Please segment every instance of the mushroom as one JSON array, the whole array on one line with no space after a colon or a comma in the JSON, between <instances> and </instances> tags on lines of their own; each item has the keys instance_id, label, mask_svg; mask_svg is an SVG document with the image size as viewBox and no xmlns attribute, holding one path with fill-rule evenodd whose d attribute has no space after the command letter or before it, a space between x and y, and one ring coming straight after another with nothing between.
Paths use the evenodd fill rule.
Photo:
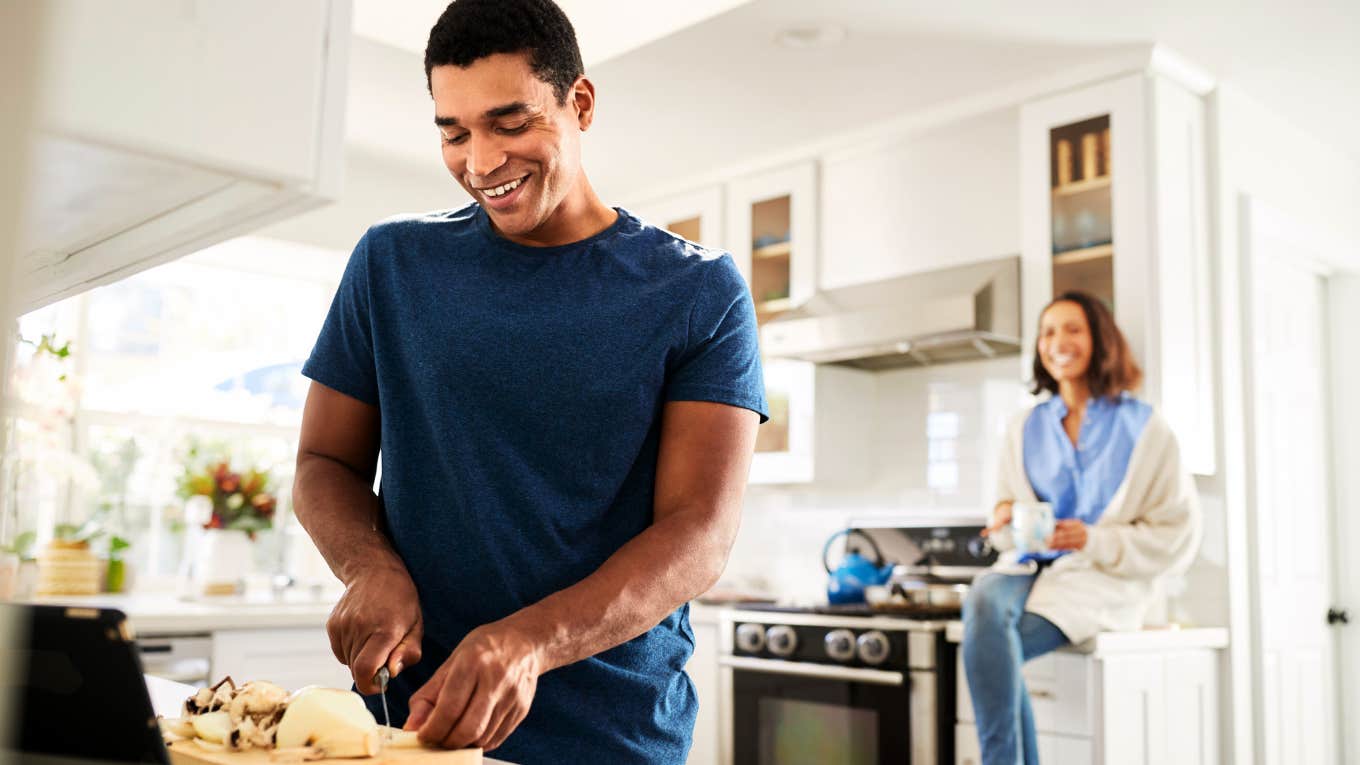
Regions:
<instances>
[{"instance_id":1,"label":"mushroom","mask_svg":"<svg viewBox=\"0 0 1360 765\"><path fill-rule=\"evenodd\" d=\"M308 687L296 692L290 700L277 729L275 743L279 748L314 747L322 751L326 757L344 758L373 756L381 752L382 740L376 720L358 695L346 690L328 688Z\"/></svg>"}]
</instances>

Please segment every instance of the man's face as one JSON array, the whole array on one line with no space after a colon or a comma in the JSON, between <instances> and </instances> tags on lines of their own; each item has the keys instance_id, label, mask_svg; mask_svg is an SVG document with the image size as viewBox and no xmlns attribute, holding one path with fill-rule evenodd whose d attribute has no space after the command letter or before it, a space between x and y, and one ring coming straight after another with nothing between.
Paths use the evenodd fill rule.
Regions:
<instances>
[{"instance_id":1,"label":"man's face","mask_svg":"<svg viewBox=\"0 0 1360 765\"><path fill-rule=\"evenodd\" d=\"M444 162L455 178L487 212L498 231L509 238L532 242L576 185L580 174L580 131L589 125L592 100L582 94L584 79L559 105L551 86L532 74L527 54L496 54L476 61L465 68L449 65L434 67L431 72L431 87Z\"/></svg>"}]
</instances>

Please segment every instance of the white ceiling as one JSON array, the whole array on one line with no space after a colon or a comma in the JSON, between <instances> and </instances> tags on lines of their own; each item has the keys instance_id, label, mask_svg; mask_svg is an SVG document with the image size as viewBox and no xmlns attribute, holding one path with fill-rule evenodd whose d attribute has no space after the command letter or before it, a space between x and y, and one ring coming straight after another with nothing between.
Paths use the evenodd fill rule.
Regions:
<instances>
[{"instance_id":1,"label":"white ceiling","mask_svg":"<svg viewBox=\"0 0 1360 765\"><path fill-rule=\"evenodd\" d=\"M749 1L745 0L686 0L682 2L654 2L643 12L638 12L642 5L636 0L556 0L574 24L584 62L588 67L633 49L685 27ZM353 30L358 35L423 56L430 30L450 0L354 0Z\"/></svg>"},{"instance_id":2,"label":"white ceiling","mask_svg":"<svg viewBox=\"0 0 1360 765\"><path fill-rule=\"evenodd\" d=\"M587 143L587 167L604 196L657 185L768 153L1108 57L1111 52L1154 42L1164 44L1337 148L1360 158L1360 5L1352 0L1318 0L1294 4L1282 0L1173 2L1157 0L1135 5L1113 0L1028 0L1020 11L1011 0L942 3L932 0L723 0L677 3L666 0L559 0L577 28L588 70L599 91L599 116ZM422 63L425 36L445 4L442 0L356 0L348 130L350 142L410 162L439 163ZM849 31L844 44L828 49L787 49L772 41L781 28L830 21ZM679 17L674 9L685 6L698 9Z\"/></svg>"}]
</instances>

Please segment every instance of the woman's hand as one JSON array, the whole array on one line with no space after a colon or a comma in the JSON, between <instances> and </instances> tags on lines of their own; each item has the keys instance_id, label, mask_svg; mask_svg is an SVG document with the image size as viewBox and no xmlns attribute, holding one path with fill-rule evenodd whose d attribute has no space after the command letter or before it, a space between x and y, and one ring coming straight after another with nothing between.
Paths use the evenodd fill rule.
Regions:
<instances>
[{"instance_id":1,"label":"woman's hand","mask_svg":"<svg viewBox=\"0 0 1360 765\"><path fill-rule=\"evenodd\" d=\"M986 537L1000 530L1011 523L1012 515L1012 508L1013 502L1009 501L1004 501L997 504L993 512L992 523L981 532L981 536Z\"/></svg>"},{"instance_id":2,"label":"woman's hand","mask_svg":"<svg viewBox=\"0 0 1360 765\"><path fill-rule=\"evenodd\" d=\"M1053 535L1048 539L1048 547L1052 550L1080 550L1085 547L1088 537L1088 526L1078 519L1063 519L1057 521Z\"/></svg>"}]
</instances>

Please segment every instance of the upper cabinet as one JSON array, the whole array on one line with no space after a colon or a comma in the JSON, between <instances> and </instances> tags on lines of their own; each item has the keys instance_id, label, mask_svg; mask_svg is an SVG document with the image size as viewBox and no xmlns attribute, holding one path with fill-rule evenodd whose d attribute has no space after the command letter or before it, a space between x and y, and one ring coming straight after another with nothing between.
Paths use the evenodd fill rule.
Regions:
<instances>
[{"instance_id":1,"label":"upper cabinet","mask_svg":"<svg viewBox=\"0 0 1360 765\"><path fill-rule=\"evenodd\" d=\"M303 0L286 3L258 0L218 3L146 0L134 3L96 3L56 0L45 5L47 38L41 48L39 129L29 182L28 233L18 261L19 309L25 311L112 281L330 201L339 195L343 165L343 126L350 11L348 0Z\"/></svg>"},{"instance_id":2,"label":"upper cabinet","mask_svg":"<svg viewBox=\"0 0 1360 765\"><path fill-rule=\"evenodd\" d=\"M816 290L818 225L816 163L809 161L791 166L737 179L727 186L727 246L751 286L759 322L763 323L807 301Z\"/></svg>"},{"instance_id":3,"label":"upper cabinet","mask_svg":"<svg viewBox=\"0 0 1360 765\"><path fill-rule=\"evenodd\" d=\"M1205 146L1205 108L1202 97L1159 74L1139 73L1023 105L1021 112L1021 186L1025 352L1033 353L1038 313L1054 296L1070 289L1091 292L1109 305L1146 374L1142 396L1159 408L1177 434L1185 464L1193 473L1212 474L1215 469L1215 449Z\"/></svg>"},{"instance_id":4,"label":"upper cabinet","mask_svg":"<svg viewBox=\"0 0 1360 765\"><path fill-rule=\"evenodd\" d=\"M722 249L725 235L723 224L723 197L721 187L715 185L707 188L682 193L640 204L632 211L647 222L670 231L690 241L709 247Z\"/></svg>"},{"instance_id":5,"label":"upper cabinet","mask_svg":"<svg viewBox=\"0 0 1360 765\"><path fill-rule=\"evenodd\" d=\"M904 135L892 135L829 153L822 161L820 288L832 289L1017 254L1020 247L1018 187L1018 109L1010 107Z\"/></svg>"}]
</instances>

